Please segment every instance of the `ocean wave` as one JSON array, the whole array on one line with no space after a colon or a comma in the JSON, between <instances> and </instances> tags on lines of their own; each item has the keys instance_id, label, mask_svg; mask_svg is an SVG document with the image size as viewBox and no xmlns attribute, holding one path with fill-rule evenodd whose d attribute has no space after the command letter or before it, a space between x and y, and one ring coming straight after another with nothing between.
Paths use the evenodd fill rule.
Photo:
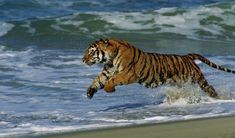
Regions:
<instances>
[{"instance_id":1,"label":"ocean wave","mask_svg":"<svg viewBox=\"0 0 235 138\"><path fill-rule=\"evenodd\" d=\"M234 27L234 16L235 4L230 4L232 5L225 8L221 8L219 4L215 5L206 6L202 6L197 8L181 9L175 8L163 8L158 10L146 12L99 12L81 13L77 13L71 16L60 18L57 19L57 25L64 29L72 27L78 31L84 33L89 33L95 35L109 35L115 33L121 33L160 34L170 33L171 34L178 34L189 38L198 39L213 39L217 38L222 39L234 40L235 36L233 31Z\"/></svg>"},{"instance_id":2,"label":"ocean wave","mask_svg":"<svg viewBox=\"0 0 235 138\"><path fill-rule=\"evenodd\" d=\"M180 8L189 7L194 7L202 5L210 4L218 2L229 2L233 0L215 0L211 1L205 0L201 0L196 2L193 0L185 0L177 1L173 0L165 1L139 1L137 2L121 0L118 1L114 0L91 0L87 1L83 0L65 0L67 1L57 0L50 1L46 0L26 0L22 3L21 1L15 0L0 0L0 10L1 20L8 21L20 21L35 18L41 18L55 17L67 15L76 12L86 12L91 11L104 12L112 12L116 11L123 12L127 11L131 12L136 11L152 10L157 9L169 7L176 7Z\"/></svg>"},{"instance_id":3,"label":"ocean wave","mask_svg":"<svg viewBox=\"0 0 235 138\"><path fill-rule=\"evenodd\" d=\"M130 36L143 35L150 38L155 37L155 38L163 36L166 37L172 36L193 39L208 40L210 39L219 41L218 40L235 41L234 27L235 21L234 15L235 5L234 1L229 3L222 3L204 6L189 8L163 8L156 10L149 11L131 12L77 12L71 15L56 18L40 19L17 22L14 32L10 35L21 35L30 38L48 36L48 37L55 36L59 37L78 36L86 38L107 37L119 35L119 36L126 35Z\"/></svg>"}]
</instances>

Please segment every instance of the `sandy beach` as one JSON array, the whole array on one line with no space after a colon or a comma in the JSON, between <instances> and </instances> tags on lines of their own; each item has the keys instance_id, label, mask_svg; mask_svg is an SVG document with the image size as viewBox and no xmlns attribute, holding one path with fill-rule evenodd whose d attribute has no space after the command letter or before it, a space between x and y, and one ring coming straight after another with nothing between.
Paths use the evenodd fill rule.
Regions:
<instances>
[{"instance_id":1,"label":"sandy beach","mask_svg":"<svg viewBox=\"0 0 235 138\"><path fill-rule=\"evenodd\" d=\"M155 137L164 138L235 138L235 118L234 116L231 116L227 117L219 117L213 118L199 119L184 121L173 122L157 124L138 125L136 126L120 127L107 129L77 132L66 133L60 134L54 134L41 136L39 137L48 138L157 138Z\"/></svg>"}]
</instances>

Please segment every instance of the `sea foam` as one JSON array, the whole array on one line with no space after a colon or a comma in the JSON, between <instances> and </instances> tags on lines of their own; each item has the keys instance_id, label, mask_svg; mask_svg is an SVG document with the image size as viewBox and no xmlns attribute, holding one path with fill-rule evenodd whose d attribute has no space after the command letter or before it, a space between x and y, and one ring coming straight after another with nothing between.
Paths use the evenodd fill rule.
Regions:
<instances>
[{"instance_id":1,"label":"sea foam","mask_svg":"<svg viewBox=\"0 0 235 138\"><path fill-rule=\"evenodd\" d=\"M13 24L2 22L0 22L0 37L5 35L15 26Z\"/></svg>"}]
</instances>

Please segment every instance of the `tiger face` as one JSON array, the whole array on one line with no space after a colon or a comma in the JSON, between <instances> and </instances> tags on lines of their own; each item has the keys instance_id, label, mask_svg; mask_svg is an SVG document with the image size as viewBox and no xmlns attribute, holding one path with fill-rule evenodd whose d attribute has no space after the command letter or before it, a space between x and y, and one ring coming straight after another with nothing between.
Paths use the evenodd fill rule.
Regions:
<instances>
[{"instance_id":1,"label":"tiger face","mask_svg":"<svg viewBox=\"0 0 235 138\"><path fill-rule=\"evenodd\" d=\"M107 63L112 60L115 54L116 49L108 40L104 40L100 39L101 40L97 41L96 42L91 44L86 50L83 58L83 62L88 65L91 65L101 63Z\"/></svg>"}]
</instances>

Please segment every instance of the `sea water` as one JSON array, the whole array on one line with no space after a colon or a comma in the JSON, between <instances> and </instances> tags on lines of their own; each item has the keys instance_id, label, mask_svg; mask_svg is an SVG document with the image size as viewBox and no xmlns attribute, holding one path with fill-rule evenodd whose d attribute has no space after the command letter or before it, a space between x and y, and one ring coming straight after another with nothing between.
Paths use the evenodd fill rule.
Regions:
<instances>
[{"instance_id":1,"label":"sea water","mask_svg":"<svg viewBox=\"0 0 235 138\"><path fill-rule=\"evenodd\" d=\"M197 62L209 83L214 86L221 99L216 100L207 96L197 85L193 86L187 83L182 87L166 85L153 89L149 89L137 84L133 84L126 86L118 86L115 93L109 94L100 89L90 101L86 96L86 91L94 78L101 72L103 65L96 65L89 67L81 63L85 48L96 39L103 38L108 38L112 37L126 40L145 51L154 52L176 54L199 53L205 56L216 64L235 70L235 3L231 0L185 0L179 1L175 0L163 1L136 1L94 0L82 1L69 0L65 1L59 0L50 1L46 0L0 0L0 137L26 135L35 135L49 133L55 133L79 130L87 130L100 128L140 124L165 122L217 116L235 115L235 75L216 70L200 62Z\"/></svg>"}]
</instances>

